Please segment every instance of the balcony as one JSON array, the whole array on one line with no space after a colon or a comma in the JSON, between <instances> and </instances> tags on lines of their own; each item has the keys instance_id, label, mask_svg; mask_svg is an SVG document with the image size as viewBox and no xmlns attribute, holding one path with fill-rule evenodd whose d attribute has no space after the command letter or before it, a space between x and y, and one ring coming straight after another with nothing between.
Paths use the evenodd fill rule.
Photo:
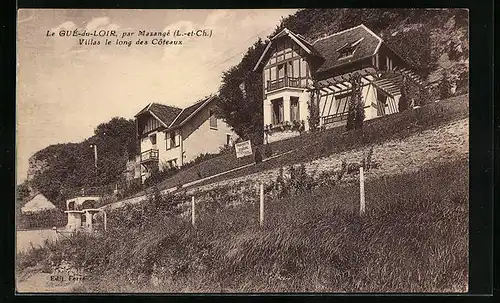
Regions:
<instances>
[{"instance_id":1,"label":"balcony","mask_svg":"<svg viewBox=\"0 0 500 303\"><path fill-rule=\"evenodd\" d=\"M159 154L158 149L151 149L141 153L141 163L154 162L158 161L159 159Z\"/></svg>"},{"instance_id":2,"label":"balcony","mask_svg":"<svg viewBox=\"0 0 500 303\"><path fill-rule=\"evenodd\" d=\"M269 80L267 83L267 92L272 91L286 87L299 88L301 88L305 86L301 86L301 79L299 78L289 77L285 76L285 77L279 79L273 80Z\"/></svg>"}]
</instances>

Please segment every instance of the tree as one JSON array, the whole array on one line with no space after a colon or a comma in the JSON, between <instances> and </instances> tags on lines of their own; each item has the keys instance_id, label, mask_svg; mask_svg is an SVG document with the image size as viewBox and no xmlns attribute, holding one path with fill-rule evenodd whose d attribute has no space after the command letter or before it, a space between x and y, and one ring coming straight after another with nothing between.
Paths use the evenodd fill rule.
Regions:
<instances>
[{"instance_id":1,"label":"tree","mask_svg":"<svg viewBox=\"0 0 500 303\"><path fill-rule=\"evenodd\" d=\"M410 106L409 90L408 86L408 82L405 76L403 79L400 90L401 90L401 95L399 99L398 107L398 111L401 112L408 110Z\"/></svg>"},{"instance_id":2,"label":"tree","mask_svg":"<svg viewBox=\"0 0 500 303\"><path fill-rule=\"evenodd\" d=\"M419 88L418 103L421 107L422 106L432 101L431 93L429 88L423 86Z\"/></svg>"},{"instance_id":3,"label":"tree","mask_svg":"<svg viewBox=\"0 0 500 303\"><path fill-rule=\"evenodd\" d=\"M449 80L448 74L445 70L443 73L443 75L441 81L438 87L439 92L440 100L443 100L449 98L451 94L451 84Z\"/></svg>"},{"instance_id":4,"label":"tree","mask_svg":"<svg viewBox=\"0 0 500 303\"><path fill-rule=\"evenodd\" d=\"M309 126L310 131L316 131L319 125L320 119L319 114L319 110L316 101L317 96L318 92L317 90L312 90L310 93L310 97L308 103L308 108L309 114L308 118Z\"/></svg>"},{"instance_id":5,"label":"tree","mask_svg":"<svg viewBox=\"0 0 500 303\"><path fill-rule=\"evenodd\" d=\"M24 200L30 196L30 191L29 186L26 181L16 186L16 206L18 207L22 207L22 204Z\"/></svg>"},{"instance_id":6,"label":"tree","mask_svg":"<svg viewBox=\"0 0 500 303\"><path fill-rule=\"evenodd\" d=\"M253 72L253 68L264 50L265 45L260 38L252 47L250 47L240 63L224 72L222 78L222 84L219 91L218 116L225 120L238 135L245 140L251 140L257 144L262 143L263 137L263 109L262 98L263 94L262 87L262 74Z\"/></svg>"},{"instance_id":7,"label":"tree","mask_svg":"<svg viewBox=\"0 0 500 303\"><path fill-rule=\"evenodd\" d=\"M363 122L365 117L364 110L364 106L362 98L361 89L361 79L360 74L356 73L351 77L352 93L349 103L348 112L347 124L346 126L348 130L355 129L361 129L363 126Z\"/></svg>"},{"instance_id":8,"label":"tree","mask_svg":"<svg viewBox=\"0 0 500 303\"><path fill-rule=\"evenodd\" d=\"M96 127L93 136L79 143L71 143L51 145L35 153L34 160L41 161L46 164L43 170L36 170L30 184L34 190L39 191L52 201L62 206L70 194L77 189L107 185L120 181L122 174L126 167L127 157L134 157L138 152L134 121L117 117ZM94 152L90 145L96 143L98 151L98 169L96 170L94 164Z\"/></svg>"}]
</instances>

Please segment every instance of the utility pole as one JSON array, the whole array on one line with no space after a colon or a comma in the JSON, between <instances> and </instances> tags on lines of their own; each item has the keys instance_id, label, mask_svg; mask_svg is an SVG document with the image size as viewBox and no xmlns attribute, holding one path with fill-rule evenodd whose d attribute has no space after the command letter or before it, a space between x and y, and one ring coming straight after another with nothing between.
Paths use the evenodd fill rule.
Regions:
<instances>
[{"instance_id":1,"label":"utility pole","mask_svg":"<svg viewBox=\"0 0 500 303\"><path fill-rule=\"evenodd\" d=\"M91 149L93 146L94 150L95 166L96 169L98 167L97 163L98 159L97 150L97 146L96 144L92 144L90 145Z\"/></svg>"}]
</instances>

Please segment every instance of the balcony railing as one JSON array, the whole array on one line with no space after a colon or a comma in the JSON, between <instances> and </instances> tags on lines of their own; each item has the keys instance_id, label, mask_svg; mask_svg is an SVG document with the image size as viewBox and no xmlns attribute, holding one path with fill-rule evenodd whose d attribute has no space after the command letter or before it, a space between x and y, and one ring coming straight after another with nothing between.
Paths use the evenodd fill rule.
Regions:
<instances>
[{"instance_id":1,"label":"balcony railing","mask_svg":"<svg viewBox=\"0 0 500 303\"><path fill-rule=\"evenodd\" d=\"M158 149L151 149L141 153L141 163L143 163L153 161L158 161L159 159L159 154Z\"/></svg>"},{"instance_id":2,"label":"balcony railing","mask_svg":"<svg viewBox=\"0 0 500 303\"><path fill-rule=\"evenodd\" d=\"M322 117L323 121L323 125L330 124L347 120L348 112L344 112L342 113L338 113L331 115Z\"/></svg>"},{"instance_id":3,"label":"balcony railing","mask_svg":"<svg viewBox=\"0 0 500 303\"><path fill-rule=\"evenodd\" d=\"M284 77L279 79L273 80L268 80L267 85L267 91L271 91L286 87L290 87L301 88L301 80L300 78L288 77Z\"/></svg>"}]
</instances>

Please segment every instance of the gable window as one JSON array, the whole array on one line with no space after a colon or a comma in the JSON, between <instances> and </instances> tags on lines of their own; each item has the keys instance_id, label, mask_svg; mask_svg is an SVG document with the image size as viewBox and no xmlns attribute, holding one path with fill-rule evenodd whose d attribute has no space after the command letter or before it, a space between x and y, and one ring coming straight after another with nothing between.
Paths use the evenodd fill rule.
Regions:
<instances>
[{"instance_id":1,"label":"gable window","mask_svg":"<svg viewBox=\"0 0 500 303\"><path fill-rule=\"evenodd\" d=\"M339 53L339 60L349 58L353 56L359 44L364 38L361 38L356 41L352 43L347 43L339 49L337 50Z\"/></svg>"},{"instance_id":2,"label":"gable window","mask_svg":"<svg viewBox=\"0 0 500 303\"><path fill-rule=\"evenodd\" d=\"M210 117L209 120L210 128L213 129L217 129L217 118L216 118L214 113L211 109L209 112Z\"/></svg>"}]
</instances>

